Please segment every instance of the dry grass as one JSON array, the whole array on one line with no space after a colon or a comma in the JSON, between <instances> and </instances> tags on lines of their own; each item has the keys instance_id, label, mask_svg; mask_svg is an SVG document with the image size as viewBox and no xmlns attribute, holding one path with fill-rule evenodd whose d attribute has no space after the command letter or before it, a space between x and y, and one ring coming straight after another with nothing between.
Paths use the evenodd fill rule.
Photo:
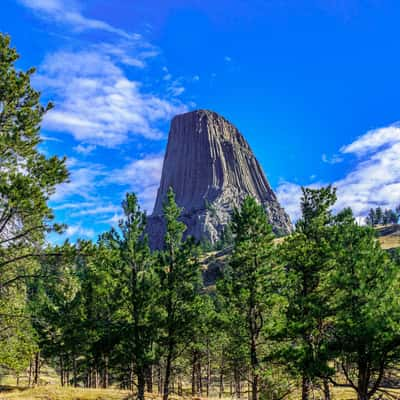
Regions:
<instances>
[{"instance_id":1,"label":"dry grass","mask_svg":"<svg viewBox=\"0 0 400 400\"><path fill-rule=\"evenodd\" d=\"M93 389L71 388L64 388L57 386L49 385L35 388L30 388L4 387L0 388L0 400L9 400L13 399L20 400L128 400L136 398L130 392L122 390L108 389ZM336 387L331 389L332 400L356 400L356 393L350 387ZM400 399L400 390L389 389L384 393L378 393L382 398L391 400L396 399ZM158 400L161 398L154 394L146 394L146 400ZM301 397L297 393L290 396L290 400L296 400ZM315 400L322 399L322 393L314 393ZM186 399L199 400L206 400L208 399L196 397L197 398L186 397ZM171 396L171 400L180 400L184 399L176 396ZM231 399L231 397L225 397L225 400ZM247 399L246 395L243 399Z\"/></svg>"},{"instance_id":2,"label":"dry grass","mask_svg":"<svg viewBox=\"0 0 400 400\"><path fill-rule=\"evenodd\" d=\"M383 225L376 227L379 236L379 240L381 244L382 248L387 250L391 249L400 248L400 225L395 224L393 225Z\"/></svg>"},{"instance_id":3,"label":"dry grass","mask_svg":"<svg viewBox=\"0 0 400 400\"><path fill-rule=\"evenodd\" d=\"M132 397L128 391L105 389L92 389L70 388L64 388L50 385L34 388L26 388L4 387L0 394L0 400L16 399L21 400L35 400L39 399L48 400L126 400Z\"/></svg>"},{"instance_id":4,"label":"dry grass","mask_svg":"<svg viewBox=\"0 0 400 400\"><path fill-rule=\"evenodd\" d=\"M399 248L400 246L400 235L396 234L398 235L391 235L380 237L379 240L383 249L389 250L390 249Z\"/></svg>"}]
</instances>

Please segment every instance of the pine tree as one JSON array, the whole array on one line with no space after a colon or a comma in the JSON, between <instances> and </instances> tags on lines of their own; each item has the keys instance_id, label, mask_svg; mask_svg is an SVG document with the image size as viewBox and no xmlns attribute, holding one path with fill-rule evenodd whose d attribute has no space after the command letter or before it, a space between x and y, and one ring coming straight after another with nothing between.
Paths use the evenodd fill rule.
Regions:
<instances>
[{"instance_id":1,"label":"pine tree","mask_svg":"<svg viewBox=\"0 0 400 400\"><path fill-rule=\"evenodd\" d=\"M10 41L9 37L0 34L0 178L0 265L3 270L20 261L39 257L38 251L33 249L33 245L41 245L45 233L53 229L59 229L57 225L52 224L53 214L47 203L50 195L54 193L56 185L66 180L67 176L65 165L65 160L54 157L48 158L38 151L40 123L45 112L51 108L51 103L45 107L40 104L40 94L30 86L30 79L35 69L30 69L26 72L20 72L16 70L14 65L18 57L17 51L9 47ZM8 282L2 282L3 288Z\"/></svg>"},{"instance_id":2,"label":"pine tree","mask_svg":"<svg viewBox=\"0 0 400 400\"><path fill-rule=\"evenodd\" d=\"M257 400L259 395L262 364L261 360L266 354L262 344L268 340L267 328L271 328L278 322L273 318L278 318L282 299L279 293L284 270L276 263L273 240L274 236L263 207L257 203L254 198L246 197L240 209L236 209L233 214L231 227L234 239L234 249L228 265L224 272L224 279L219 283L218 287L226 305L226 312L230 317L236 341L242 342L245 347L246 364L250 366L251 378L251 394L253 400Z\"/></svg>"},{"instance_id":3,"label":"pine tree","mask_svg":"<svg viewBox=\"0 0 400 400\"><path fill-rule=\"evenodd\" d=\"M375 221L375 225L378 225L383 223L383 211L381 207L377 207L375 210L375 214L376 218Z\"/></svg>"},{"instance_id":4,"label":"pine tree","mask_svg":"<svg viewBox=\"0 0 400 400\"><path fill-rule=\"evenodd\" d=\"M0 34L0 267L1 271L0 284L2 289L0 295L0 322L2 334L0 338L0 348L8 350L4 353L0 351L0 364L8 365L13 356L19 363L23 358L28 362L27 342L32 344L28 347L33 348L32 329L27 326L26 293L25 280L39 272L38 258L48 255L43 249L44 237L47 232L60 229L53 222L53 214L47 203L50 196L54 193L56 185L66 180L67 174L65 160L54 157L48 158L38 151L40 125L43 115L52 105L42 106L40 102L40 94L31 87L30 80L34 71L33 67L25 72L16 70L15 64L19 57L15 49L10 47L10 37ZM10 346L13 342L13 351Z\"/></svg>"},{"instance_id":5,"label":"pine tree","mask_svg":"<svg viewBox=\"0 0 400 400\"><path fill-rule=\"evenodd\" d=\"M160 343L165 355L165 370L163 400L168 400L170 392L170 382L173 363L179 353L180 346L186 345L190 342L193 329L193 323L198 313L196 306L198 304L197 299L200 287L200 271L197 259L198 248L191 239L183 240L185 225L178 220L182 210L176 205L174 192L170 188L164 206L164 216L166 223L166 229L164 249L160 254L159 260L160 266L159 272L161 287L161 296L160 303L163 307L164 318L163 333L160 339Z\"/></svg>"},{"instance_id":6,"label":"pine tree","mask_svg":"<svg viewBox=\"0 0 400 400\"><path fill-rule=\"evenodd\" d=\"M136 198L135 194L127 194L125 201L123 203L124 219L119 222L120 233L113 229L108 235L103 235L103 240L108 240L112 248L116 249L118 256L118 266L119 294L116 294L116 298L121 304L121 313L126 315L121 332L123 339L123 351L132 359L126 359L126 364L133 361L134 371L138 378L138 389L137 396L138 400L144 400L146 370L150 368L154 360L153 344L157 334L158 303L159 283L153 267L153 262L145 235L146 215L141 211Z\"/></svg>"},{"instance_id":7,"label":"pine tree","mask_svg":"<svg viewBox=\"0 0 400 400\"><path fill-rule=\"evenodd\" d=\"M290 371L301 376L302 380L302 400L309 400L310 387L314 379L328 376L331 372L327 364L329 357L324 340L326 332L329 326L328 322L330 314L328 303L329 294L324 290L327 274L334 263L334 256L331 244L331 234L333 219L330 209L336 199L336 194L334 189L329 186L321 189L314 189L302 188L303 194L301 202L302 216L296 225L296 232L285 240L280 249L280 256L287 272L287 285L286 290L288 304L285 327L282 333L286 340L283 344L282 351L283 359Z\"/></svg>"},{"instance_id":8,"label":"pine tree","mask_svg":"<svg viewBox=\"0 0 400 400\"><path fill-rule=\"evenodd\" d=\"M366 224L370 226L375 226L377 224L376 219L376 213L374 209L372 208L371 208L366 218Z\"/></svg>"},{"instance_id":9,"label":"pine tree","mask_svg":"<svg viewBox=\"0 0 400 400\"><path fill-rule=\"evenodd\" d=\"M386 370L400 361L400 303L398 299L398 292L400 285L399 267L392 261L387 253L381 249L373 229L360 226L356 223L350 210L346 210L338 215L333 237L336 263L330 274L329 284L326 290L332 294L329 301L333 310L333 323L331 339L331 345L334 351L333 355L339 362L349 385L356 391L359 400L367 400L373 397L379 388Z\"/></svg>"}]
</instances>

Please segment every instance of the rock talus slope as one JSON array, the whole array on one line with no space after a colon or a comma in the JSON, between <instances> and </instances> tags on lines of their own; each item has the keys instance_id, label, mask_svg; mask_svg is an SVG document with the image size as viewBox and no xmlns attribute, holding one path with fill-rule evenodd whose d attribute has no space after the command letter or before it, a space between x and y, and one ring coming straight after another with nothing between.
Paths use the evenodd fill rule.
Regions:
<instances>
[{"instance_id":1,"label":"rock talus slope","mask_svg":"<svg viewBox=\"0 0 400 400\"><path fill-rule=\"evenodd\" d=\"M176 203L183 208L182 220L187 226L186 235L190 235L199 240L207 240L214 243L219 239L224 228L229 221L234 207L239 207L244 198L249 195L254 197L263 205L275 232L281 234L289 233L292 227L289 217L280 205L248 143L237 129L226 119L214 112L205 110L198 110L173 117L164 161L161 180L153 213L148 219L148 231L151 248L162 248L164 230L163 213L162 207L169 187L172 187L176 195Z\"/></svg>"}]
</instances>

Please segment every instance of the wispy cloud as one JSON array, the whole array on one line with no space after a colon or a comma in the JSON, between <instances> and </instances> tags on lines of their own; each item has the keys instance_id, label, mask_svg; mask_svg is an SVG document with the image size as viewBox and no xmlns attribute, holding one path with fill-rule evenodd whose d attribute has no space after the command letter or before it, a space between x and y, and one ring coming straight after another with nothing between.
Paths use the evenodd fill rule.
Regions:
<instances>
[{"instance_id":1,"label":"wispy cloud","mask_svg":"<svg viewBox=\"0 0 400 400\"><path fill-rule=\"evenodd\" d=\"M60 206L59 202L64 202L69 200L72 198L77 197L87 202L93 202L97 199L96 188L101 180L107 175L107 171L103 165L95 163L86 163L74 158L70 158L67 160L67 164L70 174L69 181L59 185L55 193L51 199L55 206Z\"/></svg>"},{"instance_id":2,"label":"wispy cloud","mask_svg":"<svg viewBox=\"0 0 400 400\"><path fill-rule=\"evenodd\" d=\"M122 29L117 28L104 21L96 19L85 17L79 9L76 2L57 0L18 0L21 4L35 12L39 17L68 26L72 29L78 32L88 30L99 30L115 34L126 39L137 39L141 36L137 34L132 34Z\"/></svg>"},{"instance_id":3,"label":"wispy cloud","mask_svg":"<svg viewBox=\"0 0 400 400\"><path fill-rule=\"evenodd\" d=\"M361 156L374 151L378 150L383 147L389 147L394 145L400 142L400 123L396 123L387 127L371 130L357 139L357 140L350 144L342 147L341 152L346 154L351 153Z\"/></svg>"},{"instance_id":4,"label":"wispy cloud","mask_svg":"<svg viewBox=\"0 0 400 400\"><path fill-rule=\"evenodd\" d=\"M72 226L68 226L64 234L66 237L70 238L76 236L81 237L92 238L96 235L94 230L89 228L85 228L80 225L70 225Z\"/></svg>"},{"instance_id":5,"label":"wispy cloud","mask_svg":"<svg viewBox=\"0 0 400 400\"><path fill-rule=\"evenodd\" d=\"M329 157L329 156L324 153L321 158L324 163L333 164L337 164L342 162L343 161L343 157L339 156L340 155L335 154Z\"/></svg>"},{"instance_id":6,"label":"wispy cloud","mask_svg":"<svg viewBox=\"0 0 400 400\"><path fill-rule=\"evenodd\" d=\"M301 186L295 183L287 182L282 182L277 189L276 193L280 203L284 208L286 212L290 215L291 220L294 222L300 218L301 214L299 205L301 194Z\"/></svg>"},{"instance_id":7,"label":"wispy cloud","mask_svg":"<svg viewBox=\"0 0 400 400\"><path fill-rule=\"evenodd\" d=\"M93 152L96 148L96 146L91 144L88 145L80 144L73 148L78 154L87 155Z\"/></svg>"},{"instance_id":8,"label":"wispy cloud","mask_svg":"<svg viewBox=\"0 0 400 400\"><path fill-rule=\"evenodd\" d=\"M114 147L127 141L130 135L139 135L149 139L159 139L163 136L161 131L156 127L158 123L167 121L174 115L186 110L186 106L176 99L168 100L155 94L144 91L140 82L131 80L127 77L125 72L110 55L100 50L91 50L74 52L60 51L47 56L40 68L40 74L37 78L37 84L54 98L56 107L45 116L44 125L48 130L67 132L73 135L76 140L91 144L108 147ZM179 87L174 95L179 95Z\"/></svg>"},{"instance_id":9,"label":"wispy cloud","mask_svg":"<svg viewBox=\"0 0 400 400\"><path fill-rule=\"evenodd\" d=\"M149 213L152 211L154 204L161 176L163 161L163 155L149 155L144 158L132 161L122 168L111 171L107 181L122 185L123 186L127 186L129 190L136 193L143 208Z\"/></svg>"},{"instance_id":10,"label":"wispy cloud","mask_svg":"<svg viewBox=\"0 0 400 400\"><path fill-rule=\"evenodd\" d=\"M356 217L364 217L370 208L380 206L384 208L394 208L400 204L400 127L397 123L390 126L372 130L363 135L353 142L341 148L341 153L354 155L358 157L358 161L354 169L343 178L332 183L338 190L338 200L334 209L338 210L348 207L352 208ZM277 195L283 205L295 221L299 216L300 186L290 182L284 182L278 187ZM327 183L319 183L320 186Z\"/></svg>"},{"instance_id":11,"label":"wispy cloud","mask_svg":"<svg viewBox=\"0 0 400 400\"><path fill-rule=\"evenodd\" d=\"M106 206L98 206L90 207L85 209L81 209L81 210L71 214L71 217L83 216L96 215L112 214L115 213L120 210L120 207L115 205L108 205Z\"/></svg>"},{"instance_id":12,"label":"wispy cloud","mask_svg":"<svg viewBox=\"0 0 400 400\"><path fill-rule=\"evenodd\" d=\"M163 160L163 155L148 155L143 158L130 161L121 168L108 169L103 165L97 163L87 162L73 158L68 161L70 176L69 182L61 184L52 198L52 204L55 210L68 210L70 217L79 217L102 214L116 214L120 209L123 191L135 192L143 209L151 213L154 204L161 175ZM105 190L111 193L121 192L121 198L117 199L117 204L111 204L105 200L101 193Z\"/></svg>"}]
</instances>

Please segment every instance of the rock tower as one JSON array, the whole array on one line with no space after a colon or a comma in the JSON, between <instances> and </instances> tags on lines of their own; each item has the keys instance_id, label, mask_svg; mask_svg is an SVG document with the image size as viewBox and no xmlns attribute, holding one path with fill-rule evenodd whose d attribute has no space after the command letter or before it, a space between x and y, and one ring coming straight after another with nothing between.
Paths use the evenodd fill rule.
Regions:
<instances>
[{"instance_id":1,"label":"rock tower","mask_svg":"<svg viewBox=\"0 0 400 400\"><path fill-rule=\"evenodd\" d=\"M279 203L249 145L237 128L224 118L216 113L208 110L198 110L175 116L172 121L163 166L161 180L153 212L148 221L148 231L151 248L162 248L165 228L163 218L163 205L168 189L172 187L176 195L176 202L183 210L181 219L187 225L186 235L190 235L199 240L205 240L215 243L220 237L231 216L234 207L239 207L244 198L249 195L255 197L264 207L269 220L277 234L288 234L292 229L290 219Z\"/></svg>"}]
</instances>

